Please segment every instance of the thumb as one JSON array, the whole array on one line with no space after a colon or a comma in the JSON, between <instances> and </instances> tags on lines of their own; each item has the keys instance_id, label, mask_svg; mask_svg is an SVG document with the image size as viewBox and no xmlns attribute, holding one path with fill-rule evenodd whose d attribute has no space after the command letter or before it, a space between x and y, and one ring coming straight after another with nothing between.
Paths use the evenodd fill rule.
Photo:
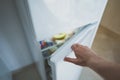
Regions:
<instances>
[{"instance_id":1,"label":"thumb","mask_svg":"<svg viewBox=\"0 0 120 80\"><path fill-rule=\"evenodd\" d=\"M72 58L66 57L65 56L64 61L70 62L75 64L79 61L75 58Z\"/></svg>"}]
</instances>

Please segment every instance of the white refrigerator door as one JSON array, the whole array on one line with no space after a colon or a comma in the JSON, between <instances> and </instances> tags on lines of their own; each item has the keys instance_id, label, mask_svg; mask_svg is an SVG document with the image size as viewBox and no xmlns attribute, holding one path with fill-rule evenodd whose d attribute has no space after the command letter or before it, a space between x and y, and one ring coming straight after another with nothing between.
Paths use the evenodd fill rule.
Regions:
<instances>
[{"instance_id":1,"label":"white refrigerator door","mask_svg":"<svg viewBox=\"0 0 120 80\"><path fill-rule=\"evenodd\" d=\"M63 61L64 57L67 56L74 58L75 57L74 53L71 49L71 45L75 43L79 43L83 45L85 45L89 47L91 47L92 43L94 39L95 34L97 29L98 23L94 23L96 24L90 25L82 30L83 31L79 31L81 32L72 38L74 39L72 39L67 42L59 49L53 54L55 55L52 55L49 63L51 66L52 70L52 74L53 80L74 80L72 79L76 80L80 80L79 79L81 73L82 67L76 65Z\"/></svg>"},{"instance_id":2,"label":"white refrigerator door","mask_svg":"<svg viewBox=\"0 0 120 80\"><path fill-rule=\"evenodd\" d=\"M77 10L76 12L77 14L77 11L81 11L81 14L76 15L78 19L78 16L81 20L82 19L81 23L86 24L91 21L91 23L95 21L98 21L92 25L89 25L89 27L84 28L78 35L69 41L65 44L52 55L49 63L51 65L52 69L52 76L53 80L79 80L80 75L82 70L82 67L76 65L63 61L64 57L66 56L75 57L74 52L70 49L72 44L77 43L81 43L79 44L85 45L89 47L91 47L92 44L98 27L104 10L105 8L106 2L108 1L104 0L99 1L91 0L92 1L86 0L79 0L78 2L79 6L74 9L79 8L82 10ZM97 9L91 9L91 4ZM82 3L83 4L86 3L83 7ZM94 13L96 12L97 14L95 15ZM93 11L93 15L89 15L92 14ZM74 19L73 17L73 21L74 23ZM88 15L87 16L87 17L84 16ZM98 6L99 4L99 8ZM90 8L88 8L89 6ZM58 14L57 16L59 16ZM89 16L89 20L88 18ZM80 1L80 4L79 2ZM95 19L92 19L93 18ZM77 26L77 23L76 24Z\"/></svg>"}]
</instances>

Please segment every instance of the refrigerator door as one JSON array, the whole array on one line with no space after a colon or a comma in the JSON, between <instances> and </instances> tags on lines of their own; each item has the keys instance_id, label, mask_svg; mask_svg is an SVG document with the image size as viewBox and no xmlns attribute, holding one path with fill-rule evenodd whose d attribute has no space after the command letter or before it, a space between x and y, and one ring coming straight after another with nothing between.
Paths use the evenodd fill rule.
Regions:
<instances>
[{"instance_id":1,"label":"refrigerator door","mask_svg":"<svg viewBox=\"0 0 120 80\"><path fill-rule=\"evenodd\" d=\"M91 47L92 44L96 33L98 27L102 16L103 12L105 8L106 2L107 2L106 0L102 0L100 5L102 6L100 8L96 8L101 10L97 13L97 19L96 17L97 22L92 25L88 25L88 27L82 26L85 28L81 30L79 34L78 32L78 35L77 35L72 39L67 42L54 53L50 58L49 65L51 66L52 70L52 76L53 80L79 80L80 75L81 73L82 67L80 67L76 65L66 62L63 61L64 57L66 56L75 57L74 52L70 49L72 44L77 43L81 43L79 44L85 45L89 47ZM86 20L90 20L88 19L86 19L85 22L82 23L90 22ZM91 22L94 22L93 18L92 20L91 18ZM93 4L94 6L94 7L98 4ZM85 9L87 7L81 7ZM85 17L84 18L80 17L83 19L83 22ZM89 11L91 12L93 10ZM86 1L88 0L84 0ZM91 13L89 13L91 14L93 13ZM94 3L94 0L93 1Z\"/></svg>"},{"instance_id":2,"label":"refrigerator door","mask_svg":"<svg viewBox=\"0 0 120 80\"><path fill-rule=\"evenodd\" d=\"M51 56L49 63L50 67L51 65L52 71L52 76L53 80L74 80L72 79L76 80L80 80L79 79L81 73L82 67L75 65L71 63L65 62L63 60L65 56L69 56L70 57L75 58L74 52L71 50L71 45L75 43L77 43L88 46L89 47L91 47L92 43L94 39L95 34L97 29L98 23L96 23L92 25L88 25L88 27L86 27L76 35L72 38L74 39L72 39L67 42Z\"/></svg>"}]
</instances>

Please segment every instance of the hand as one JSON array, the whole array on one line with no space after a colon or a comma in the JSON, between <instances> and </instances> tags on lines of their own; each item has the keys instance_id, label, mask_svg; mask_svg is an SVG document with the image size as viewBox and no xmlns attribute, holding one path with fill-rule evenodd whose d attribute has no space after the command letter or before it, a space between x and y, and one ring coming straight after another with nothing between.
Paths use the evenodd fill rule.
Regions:
<instances>
[{"instance_id":1,"label":"hand","mask_svg":"<svg viewBox=\"0 0 120 80\"><path fill-rule=\"evenodd\" d=\"M94 52L86 46L81 45L77 44L72 45L71 47L75 54L76 58L72 58L66 57L63 59L66 61L71 62L77 65L86 66L88 66L90 61L93 60L94 60L98 57L94 54L96 53Z\"/></svg>"}]
</instances>

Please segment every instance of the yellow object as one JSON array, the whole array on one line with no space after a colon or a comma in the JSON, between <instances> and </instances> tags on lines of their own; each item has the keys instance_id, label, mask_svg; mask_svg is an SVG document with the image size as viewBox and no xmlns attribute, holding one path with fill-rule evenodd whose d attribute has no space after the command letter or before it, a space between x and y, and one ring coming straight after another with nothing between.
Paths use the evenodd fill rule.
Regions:
<instances>
[{"instance_id":1,"label":"yellow object","mask_svg":"<svg viewBox=\"0 0 120 80\"><path fill-rule=\"evenodd\" d=\"M57 34L52 37L56 40L60 40L65 38L66 37L66 33L59 33L61 34Z\"/></svg>"}]
</instances>

